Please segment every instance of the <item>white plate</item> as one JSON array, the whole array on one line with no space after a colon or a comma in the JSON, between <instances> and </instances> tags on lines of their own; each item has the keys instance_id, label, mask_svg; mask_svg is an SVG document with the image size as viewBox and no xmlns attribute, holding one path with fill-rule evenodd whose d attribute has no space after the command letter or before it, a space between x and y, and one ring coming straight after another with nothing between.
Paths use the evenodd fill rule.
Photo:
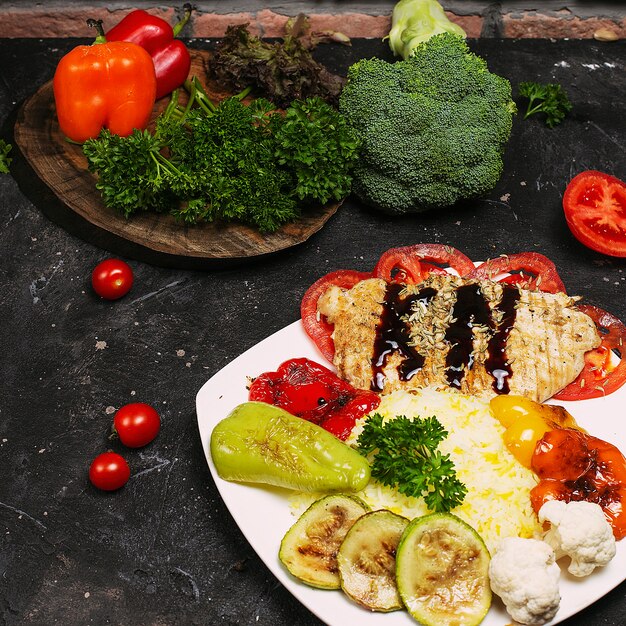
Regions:
<instances>
[{"instance_id":1,"label":"white plate","mask_svg":"<svg viewBox=\"0 0 626 626\"><path fill-rule=\"evenodd\" d=\"M389 613L373 613L356 606L340 591L326 591L312 588L300 583L290 576L282 566L278 558L279 545L286 531L295 521L288 503L289 492L285 490L244 485L224 481L217 474L210 455L209 444L212 428L237 405L247 400L247 378L256 376L263 372L274 370L284 361L296 357L306 357L323 364L325 360L307 337L299 320L267 338L237 358L210 379L199 391L196 401L199 430L208 465L220 493L237 524L258 555L277 578L305 607L330 626L342 626L349 624L391 626L413 626L417 623L404 611ZM626 579L626 539L618 544L617 555L608 566L583 579L573 579L563 567L560 586L562 598L560 610L551 624L556 624L585 608ZM615 393L603 398L575 402L560 402L590 434L610 442L619 447L622 451L626 450L626 431L622 418L626 386ZM499 601L495 601L483 623L484 626L502 626L510 621Z\"/></svg>"}]
</instances>

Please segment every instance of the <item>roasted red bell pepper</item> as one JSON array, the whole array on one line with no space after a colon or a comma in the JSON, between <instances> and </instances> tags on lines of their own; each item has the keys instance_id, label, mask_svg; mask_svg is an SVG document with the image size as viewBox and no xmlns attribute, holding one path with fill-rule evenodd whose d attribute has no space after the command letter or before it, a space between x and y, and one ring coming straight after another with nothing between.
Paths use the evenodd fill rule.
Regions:
<instances>
[{"instance_id":1,"label":"roasted red bell pepper","mask_svg":"<svg viewBox=\"0 0 626 626\"><path fill-rule=\"evenodd\" d=\"M151 56L154 64L157 83L157 99L169 94L184 83L189 73L191 62L190 54L185 45L179 40L175 39L191 16L192 8L190 4L185 4L183 8L184 14L182 18L173 28L166 21L143 10L134 10L123 18L119 23L105 34L108 41L125 41L134 43L145 49Z\"/></svg>"},{"instance_id":2,"label":"roasted red bell pepper","mask_svg":"<svg viewBox=\"0 0 626 626\"><path fill-rule=\"evenodd\" d=\"M134 129L144 129L148 124L155 100L156 80L154 68L150 55L138 45L126 42L106 42L101 20L88 20L88 25L97 29L98 35L94 44L77 46L60 60L54 75L53 86L57 115L61 131L71 140L81 142L98 136L102 128L107 128L114 134L125 136L130 135Z\"/></svg>"},{"instance_id":3,"label":"roasted red bell pepper","mask_svg":"<svg viewBox=\"0 0 626 626\"><path fill-rule=\"evenodd\" d=\"M357 420L380 405L380 397L375 393L368 390L359 390L340 378L330 370L319 364L305 358L294 358L282 363L276 371L262 373L252 383L249 390L249 400L262 402L283 408L291 414L316 424L343 440L349 436Z\"/></svg>"}]
</instances>

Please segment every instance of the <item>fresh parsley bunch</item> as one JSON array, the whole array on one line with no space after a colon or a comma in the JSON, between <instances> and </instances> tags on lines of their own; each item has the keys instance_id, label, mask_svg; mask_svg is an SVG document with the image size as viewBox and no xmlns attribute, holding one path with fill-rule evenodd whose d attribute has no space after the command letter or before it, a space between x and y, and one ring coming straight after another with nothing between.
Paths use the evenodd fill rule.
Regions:
<instances>
[{"instance_id":1,"label":"fresh parsley bunch","mask_svg":"<svg viewBox=\"0 0 626 626\"><path fill-rule=\"evenodd\" d=\"M534 82L522 82L519 86L519 94L529 100L528 106L524 116L524 119L537 113L545 113L545 125L552 128L562 122L568 112L572 109L572 105L566 93L560 84L541 84Z\"/></svg>"},{"instance_id":2,"label":"fresh parsley bunch","mask_svg":"<svg viewBox=\"0 0 626 626\"><path fill-rule=\"evenodd\" d=\"M98 137L82 144L90 169L98 175L97 186L106 205L120 211L127 217L140 210L168 211L178 219L190 224L206 221L235 221L255 226L262 232L271 232L300 216L302 208L310 204L325 204L331 200L339 201L350 193L351 169L358 155L359 139L340 114L323 100L316 98L293 102L283 113L267 100L257 99L247 106L240 101L245 93L225 99L218 106L212 103L196 78L185 83L190 95L186 106L179 105L177 91L163 114L157 119L154 132L136 130L131 136L123 138L104 131Z\"/></svg>"},{"instance_id":3,"label":"fresh parsley bunch","mask_svg":"<svg viewBox=\"0 0 626 626\"><path fill-rule=\"evenodd\" d=\"M447 512L461 504L467 492L465 485L458 480L453 463L447 455L442 455L437 447L449 435L436 417L410 419L405 416L398 416L385 422L381 414L375 413L367 417L363 430L357 440L358 449L364 456L372 455L370 475L385 485L397 488L399 492L409 496L422 497L430 510L436 512Z\"/></svg>"}]
</instances>

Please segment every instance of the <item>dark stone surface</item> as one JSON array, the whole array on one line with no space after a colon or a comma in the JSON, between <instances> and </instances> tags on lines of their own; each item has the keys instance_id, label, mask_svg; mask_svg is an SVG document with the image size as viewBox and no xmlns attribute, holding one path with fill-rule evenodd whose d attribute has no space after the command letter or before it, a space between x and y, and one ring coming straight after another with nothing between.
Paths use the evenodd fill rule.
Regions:
<instances>
[{"instance_id":1,"label":"dark stone surface","mask_svg":"<svg viewBox=\"0 0 626 626\"><path fill-rule=\"evenodd\" d=\"M100 301L89 288L90 270L109 253L67 233L43 216L11 176L0 176L0 332L2 387L0 398L0 622L4 624L121 624L125 625L222 624L320 624L270 574L234 524L208 472L196 428L195 394L207 379L243 351L298 318L299 302L305 288L323 273L338 268L370 269L381 252L393 246L429 240L454 245L475 259L529 250L545 253L554 260L569 291L626 319L626 261L607 258L582 247L568 232L559 202L568 179L581 170L594 168L626 178L623 107L625 42L604 44L588 41L490 41L472 42L494 71L511 78L514 88L521 79L563 82L575 106L572 114L559 128L547 130L539 120L516 119L502 180L487 200L463 207L396 220L367 210L351 199L318 235L304 245L246 267L203 273L155 267L131 259L136 281L132 293L116 303ZM120 445L107 441L113 407L139 400L154 404L161 412L164 427L156 441L143 450L125 452L135 475L122 491L109 495L95 491L87 481L87 466L97 453ZM56 40L0 40L0 116L4 137L10 139L10 120L20 102L52 76L58 58L77 42ZM567 622L568 626L626 624L625 584ZM353 58L387 53L379 42L356 42L353 48L328 48L323 54L331 65L344 70ZM22 189L31 197L31 181L21 180Z\"/></svg>"}]
</instances>

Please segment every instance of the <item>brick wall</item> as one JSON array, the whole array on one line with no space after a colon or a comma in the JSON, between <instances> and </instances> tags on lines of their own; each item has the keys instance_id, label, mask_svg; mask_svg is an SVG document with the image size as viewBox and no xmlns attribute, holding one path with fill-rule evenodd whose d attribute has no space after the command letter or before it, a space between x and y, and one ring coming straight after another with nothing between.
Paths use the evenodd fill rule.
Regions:
<instances>
[{"instance_id":1,"label":"brick wall","mask_svg":"<svg viewBox=\"0 0 626 626\"><path fill-rule=\"evenodd\" d=\"M470 37L550 38L592 38L610 40L626 37L626 4L625 0L597 2L587 0L528 2L519 1L485 2L470 0L441 0L451 19L461 25ZM391 12L395 2L335 0L266 2L251 0L236 0L231 2L200 0L193 3L196 8L192 19L181 35L188 37L220 37L229 24L249 22L251 31L267 37L281 36L286 19L300 12L308 13L314 30L338 30L351 37L381 38L388 32ZM0 0L0 37L91 37L84 21L89 17L103 18L105 30L116 23L133 8L142 8L173 23L183 0L163 3L149 0L64 2L57 0L42 2L19 0Z\"/></svg>"}]
</instances>

